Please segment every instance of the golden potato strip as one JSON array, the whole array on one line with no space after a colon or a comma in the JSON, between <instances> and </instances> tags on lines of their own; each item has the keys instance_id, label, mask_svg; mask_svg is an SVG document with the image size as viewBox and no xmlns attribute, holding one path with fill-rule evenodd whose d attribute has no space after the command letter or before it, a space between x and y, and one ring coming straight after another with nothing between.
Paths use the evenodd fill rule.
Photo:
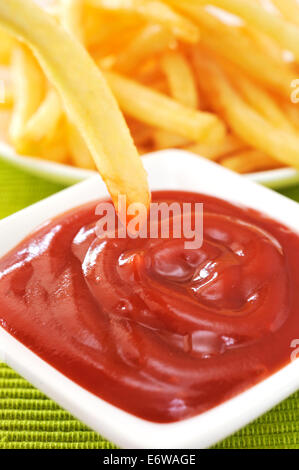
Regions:
<instances>
[{"instance_id":1,"label":"golden potato strip","mask_svg":"<svg viewBox=\"0 0 299 470\"><path fill-rule=\"evenodd\" d=\"M134 72L134 80L139 82L148 87L155 88L162 80L165 86L165 92L168 88L167 83L164 75L162 72L158 62L155 57L154 57L141 64Z\"/></svg>"},{"instance_id":2,"label":"golden potato strip","mask_svg":"<svg viewBox=\"0 0 299 470\"><path fill-rule=\"evenodd\" d=\"M26 124L24 129L22 133L22 138L27 140L36 141L46 138L47 140L51 140L57 127L59 121L63 114L63 110L60 99L56 91L50 88L44 100L36 111L31 117Z\"/></svg>"},{"instance_id":3,"label":"golden potato strip","mask_svg":"<svg viewBox=\"0 0 299 470\"><path fill-rule=\"evenodd\" d=\"M139 28L132 30L128 29L124 30L118 30L114 33L114 27L108 34L107 30L107 38L101 42L97 43L96 45L89 49L90 55L94 58L95 62L103 61L106 69L114 65L115 60L120 50L121 50L128 46L135 36L137 31L139 31Z\"/></svg>"},{"instance_id":4,"label":"golden potato strip","mask_svg":"<svg viewBox=\"0 0 299 470\"><path fill-rule=\"evenodd\" d=\"M140 15L148 21L160 24L173 32L176 36L185 41L193 43L198 42L199 38L199 30L197 26L192 23L192 21L177 13L169 6L157 0L152 1L136 0L87 0L88 4L93 6L112 11L118 11L129 12Z\"/></svg>"},{"instance_id":5,"label":"golden potato strip","mask_svg":"<svg viewBox=\"0 0 299 470\"><path fill-rule=\"evenodd\" d=\"M299 108L298 104L295 104L287 102L282 102L280 103L281 107L288 117L294 126L297 130L298 133L299 129Z\"/></svg>"},{"instance_id":6,"label":"golden potato strip","mask_svg":"<svg viewBox=\"0 0 299 470\"><path fill-rule=\"evenodd\" d=\"M125 113L148 124L180 135L194 141L217 141L224 137L225 131L224 125L219 118L212 114L198 111L184 106L172 99L162 94L118 74L110 72L104 72L108 82L121 107Z\"/></svg>"},{"instance_id":7,"label":"golden potato strip","mask_svg":"<svg viewBox=\"0 0 299 470\"><path fill-rule=\"evenodd\" d=\"M75 166L86 169L95 170L96 168L94 161L86 144L83 138L74 124L67 120L66 138L71 160L71 161ZM60 15L61 21L65 28L72 34L82 43L85 41L83 25L83 0L61 0L61 8ZM62 110L59 98L57 97L59 100L56 107L56 113L60 109L62 115Z\"/></svg>"},{"instance_id":8,"label":"golden potato strip","mask_svg":"<svg viewBox=\"0 0 299 470\"><path fill-rule=\"evenodd\" d=\"M0 109L6 108L10 108L12 106L13 102L13 92L11 80L11 74L10 67L4 66L0 66Z\"/></svg>"},{"instance_id":9,"label":"golden potato strip","mask_svg":"<svg viewBox=\"0 0 299 470\"><path fill-rule=\"evenodd\" d=\"M217 6L234 14L239 16L252 26L276 40L282 47L292 52L298 61L299 59L299 28L280 17L270 13L260 5L250 0L180 0L181 4L186 3L198 6L207 4Z\"/></svg>"},{"instance_id":10,"label":"golden potato strip","mask_svg":"<svg viewBox=\"0 0 299 470\"><path fill-rule=\"evenodd\" d=\"M11 55L13 50L16 45L16 40L4 30L0 29L0 64L9 65L11 57Z\"/></svg>"},{"instance_id":11,"label":"golden potato strip","mask_svg":"<svg viewBox=\"0 0 299 470\"><path fill-rule=\"evenodd\" d=\"M114 63L114 67L118 72L128 73L137 67L141 62L158 53L159 53L168 48L173 38L172 33L159 25L155 25L149 24L142 29L131 41L128 46L117 55Z\"/></svg>"},{"instance_id":12,"label":"golden potato strip","mask_svg":"<svg viewBox=\"0 0 299 470\"><path fill-rule=\"evenodd\" d=\"M285 63L282 58L279 60L265 53L264 49L260 48L244 28L237 27L233 27L226 25L200 7L194 7L194 5L181 2L181 0L171 0L171 3L175 5L182 11L188 14L194 21L198 22L201 32L201 44L209 48L223 57L229 60L245 72L270 88L288 98L290 95L290 84L294 78L294 73L288 64Z\"/></svg>"},{"instance_id":13,"label":"golden potato strip","mask_svg":"<svg viewBox=\"0 0 299 470\"><path fill-rule=\"evenodd\" d=\"M155 144L156 148L160 150L170 148L176 148L186 146L190 144L190 140L177 134L174 134L161 129L155 129L153 133L153 137Z\"/></svg>"},{"instance_id":14,"label":"golden potato strip","mask_svg":"<svg viewBox=\"0 0 299 470\"><path fill-rule=\"evenodd\" d=\"M286 67L285 60L285 55L286 51L280 47L278 43L264 33L259 32L257 29L246 26L246 35L255 42L267 57L271 57L274 61L282 63L282 66Z\"/></svg>"},{"instance_id":15,"label":"golden potato strip","mask_svg":"<svg viewBox=\"0 0 299 470\"><path fill-rule=\"evenodd\" d=\"M45 81L41 70L30 51L22 47L16 47L12 56L12 73L14 100L14 106L10 129L10 136L12 141L20 152L22 152L22 136L27 122L36 111L43 97L45 86Z\"/></svg>"},{"instance_id":16,"label":"golden potato strip","mask_svg":"<svg viewBox=\"0 0 299 470\"><path fill-rule=\"evenodd\" d=\"M13 94L12 87L9 85L4 84L4 87L0 82L0 109L5 109L10 108L13 106L14 98Z\"/></svg>"},{"instance_id":17,"label":"golden potato strip","mask_svg":"<svg viewBox=\"0 0 299 470\"><path fill-rule=\"evenodd\" d=\"M67 139L72 161L72 163L81 168L93 170L96 168L92 157L87 147L83 138L80 134L75 125L68 121L67 135Z\"/></svg>"},{"instance_id":18,"label":"golden potato strip","mask_svg":"<svg viewBox=\"0 0 299 470\"><path fill-rule=\"evenodd\" d=\"M255 108L262 115L279 128L290 131L294 131L294 127L292 126L290 122L280 108L271 95L264 90L248 80L244 78L244 79L239 80L238 84L239 88L244 96L251 106Z\"/></svg>"},{"instance_id":19,"label":"golden potato strip","mask_svg":"<svg viewBox=\"0 0 299 470\"><path fill-rule=\"evenodd\" d=\"M153 145L153 135L154 129L146 124L135 119L127 115L126 120L130 129L135 142L138 148L139 147L152 147Z\"/></svg>"},{"instance_id":20,"label":"golden potato strip","mask_svg":"<svg viewBox=\"0 0 299 470\"><path fill-rule=\"evenodd\" d=\"M111 48L117 52L127 44L129 38L129 41L144 25L144 21L142 21L138 15L127 15L106 11L88 6L85 1L83 11L83 25L85 42L85 46L91 50L95 50L100 47L104 49ZM112 43L111 45L106 43Z\"/></svg>"},{"instance_id":21,"label":"golden potato strip","mask_svg":"<svg viewBox=\"0 0 299 470\"><path fill-rule=\"evenodd\" d=\"M229 74L231 81L234 83L235 87L239 89L249 104L272 123L279 128L290 131L294 131L294 127L271 94L249 79L238 70L225 64L225 68Z\"/></svg>"},{"instance_id":22,"label":"golden potato strip","mask_svg":"<svg viewBox=\"0 0 299 470\"><path fill-rule=\"evenodd\" d=\"M221 160L221 164L227 168L228 168L239 173L246 173L259 171L280 168L282 165L276 160L270 157L264 153L257 150L246 150L248 151L241 152L235 155L225 158Z\"/></svg>"},{"instance_id":23,"label":"golden potato strip","mask_svg":"<svg viewBox=\"0 0 299 470\"><path fill-rule=\"evenodd\" d=\"M299 25L299 6L297 0L271 0L274 6L279 10L286 20L287 20L294 24Z\"/></svg>"},{"instance_id":24,"label":"golden potato strip","mask_svg":"<svg viewBox=\"0 0 299 470\"><path fill-rule=\"evenodd\" d=\"M236 152L240 152L247 149L248 145L238 138L236 136L228 134L222 142L216 143L212 143L208 145L206 144L193 144L185 147L185 149L192 152L211 160L216 160L226 155Z\"/></svg>"},{"instance_id":25,"label":"golden potato strip","mask_svg":"<svg viewBox=\"0 0 299 470\"><path fill-rule=\"evenodd\" d=\"M209 84L212 88L215 96L214 104L226 119L226 121L237 135L249 145L265 153L283 164L290 165L299 168L299 137L294 133L289 132L276 128L245 102L230 83L226 74L207 57L197 56L197 63L200 71L209 80Z\"/></svg>"},{"instance_id":26,"label":"golden potato strip","mask_svg":"<svg viewBox=\"0 0 299 470\"><path fill-rule=\"evenodd\" d=\"M198 108L198 97L197 88L192 69L190 64L182 54L178 52L168 52L161 58L161 66L167 78L171 93L174 99L191 108Z\"/></svg>"},{"instance_id":27,"label":"golden potato strip","mask_svg":"<svg viewBox=\"0 0 299 470\"><path fill-rule=\"evenodd\" d=\"M61 21L65 28L76 37L79 41L84 42L84 33L82 19L83 21L83 4L84 0L60 0L60 15Z\"/></svg>"},{"instance_id":28,"label":"golden potato strip","mask_svg":"<svg viewBox=\"0 0 299 470\"><path fill-rule=\"evenodd\" d=\"M15 86L14 101L14 108L12 120L10 128L10 136L17 149L20 153L34 153L34 144L45 138L43 145L43 153L46 143L52 141L60 119L63 112L60 100L55 90L49 90L44 100L41 101L45 86L45 80L43 74L36 61L29 50L20 47L15 50L12 63L13 73ZM56 160L62 161L63 160L60 156ZM56 148L58 143L55 143Z\"/></svg>"},{"instance_id":29,"label":"golden potato strip","mask_svg":"<svg viewBox=\"0 0 299 470\"><path fill-rule=\"evenodd\" d=\"M4 109L0 109L0 141L2 142L9 143L9 128L11 120L11 116L12 114L11 110Z\"/></svg>"},{"instance_id":30,"label":"golden potato strip","mask_svg":"<svg viewBox=\"0 0 299 470\"><path fill-rule=\"evenodd\" d=\"M133 143L127 125L109 88L100 71L83 47L76 41L48 15L44 12L31 1L14 0L7 2L0 2L0 25L4 27L24 40L34 51L51 82L56 86L75 125L82 130L82 134L86 141L97 166L105 182L117 208L118 194L126 195L127 204L138 202L149 206L150 198L146 174L136 148Z\"/></svg>"},{"instance_id":31,"label":"golden potato strip","mask_svg":"<svg viewBox=\"0 0 299 470\"><path fill-rule=\"evenodd\" d=\"M66 124L63 118L58 123L56 128L53 134L51 141L47 139L43 139L37 142L27 141L27 145L26 152L29 155L35 156L60 163L67 163L69 160L69 150L65 139L66 133Z\"/></svg>"}]
</instances>

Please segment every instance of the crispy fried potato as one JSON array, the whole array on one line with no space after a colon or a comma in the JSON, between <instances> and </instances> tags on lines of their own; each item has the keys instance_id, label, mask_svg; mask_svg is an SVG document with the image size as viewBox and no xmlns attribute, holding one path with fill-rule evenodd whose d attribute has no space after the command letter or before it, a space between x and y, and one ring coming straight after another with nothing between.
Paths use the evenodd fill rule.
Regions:
<instances>
[{"instance_id":1,"label":"crispy fried potato","mask_svg":"<svg viewBox=\"0 0 299 470\"><path fill-rule=\"evenodd\" d=\"M121 107L125 113L148 124L180 135L194 141L214 141L221 140L225 134L225 126L218 117L210 113L201 112L184 106L168 97L139 84L118 74L110 72L104 72L109 84Z\"/></svg>"},{"instance_id":2,"label":"crispy fried potato","mask_svg":"<svg viewBox=\"0 0 299 470\"><path fill-rule=\"evenodd\" d=\"M240 95L233 87L224 71L211 61L209 57L197 53L196 60L199 71L207 77L215 95L213 104L224 117L237 136L249 145L263 152L279 162L299 168L299 136L294 133L279 129L274 126L244 101Z\"/></svg>"},{"instance_id":3,"label":"crispy fried potato","mask_svg":"<svg viewBox=\"0 0 299 470\"><path fill-rule=\"evenodd\" d=\"M276 160L275 160L264 153L257 150L250 150L240 152L236 154L222 159L221 164L227 168L242 174L251 172L260 171L282 167L282 164Z\"/></svg>"},{"instance_id":4,"label":"crispy fried potato","mask_svg":"<svg viewBox=\"0 0 299 470\"><path fill-rule=\"evenodd\" d=\"M23 141L22 137L24 129L28 121L38 108L43 98L45 87L45 79L39 66L29 50L23 47L16 47L12 56L12 76L13 84L14 106L10 128L10 137L19 152L23 153Z\"/></svg>"},{"instance_id":5,"label":"crispy fried potato","mask_svg":"<svg viewBox=\"0 0 299 470\"><path fill-rule=\"evenodd\" d=\"M0 4L0 25L19 37L33 49L48 77L60 93L67 110L76 126L80 128L98 168L106 184L117 209L118 194L126 195L128 204L136 202L143 203L148 208L150 197L146 174L123 117L100 71L93 62L82 46L69 35L66 31L59 27L53 19L30 1L26 2L22 0L11 0Z\"/></svg>"},{"instance_id":6,"label":"crispy fried potato","mask_svg":"<svg viewBox=\"0 0 299 470\"><path fill-rule=\"evenodd\" d=\"M69 163L69 151L65 137L66 131L66 124L64 119L61 119L58 123L50 140L49 138L43 139L37 142L27 141L26 142L27 147L25 147L25 151L26 155L36 156L37 157L42 158L59 163Z\"/></svg>"},{"instance_id":7,"label":"crispy fried potato","mask_svg":"<svg viewBox=\"0 0 299 470\"><path fill-rule=\"evenodd\" d=\"M13 93L10 67L6 66L0 66L0 109L2 109L11 108L11 107L13 103Z\"/></svg>"},{"instance_id":8,"label":"crispy fried potato","mask_svg":"<svg viewBox=\"0 0 299 470\"><path fill-rule=\"evenodd\" d=\"M228 134L223 141L218 143L204 144L194 144L186 146L185 149L192 152L211 160L218 160L226 155L231 154L235 152L241 152L248 149L248 145L234 135Z\"/></svg>"},{"instance_id":9,"label":"crispy fried potato","mask_svg":"<svg viewBox=\"0 0 299 470\"><path fill-rule=\"evenodd\" d=\"M1 29L0 30L0 64L7 65L10 63L11 55L13 50L16 45L16 40L9 34L5 30Z\"/></svg>"},{"instance_id":10,"label":"crispy fried potato","mask_svg":"<svg viewBox=\"0 0 299 470\"><path fill-rule=\"evenodd\" d=\"M167 148L182 148L219 162L240 172L256 171L288 164L298 167L299 116L296 84L299 68L298 16L299 6L297 0L272 0L273 11L264 8L262 0L55 0L49 5L45 2L46 15L31 1L12 0L0 3L0 112L0 128L0 138L10 141L17 151L90 169L96 164L106 182L115 203L119 192L127 195L127 202L150 202L146 177L136 149L141 153ZM40 65L25 46L21 46L20 39L32 49ZM116 101L126 115L123 119ZM11 130L8 138L7 124Z\"/></svg>"},{"instance_id":11,"label":"crispy fried potato","mask_svg":"<svg viewBox=\"0 0 299 470\"><path fill-rule=\"evenodd\" d=\"M246 28L238 26L230 26L224 23L210 14L201 7L194 7L193 3L186 3L179 0L171 0L171 3L176 5L193 19L198 22L201 32L201 40L200 44L208 48L212 51L227 59L240 68L241 70L276 92L288 98L290 94L290 84L294 77L295 72L290 65L284 62L283 57L280 58L271 56L252 39L252 33L247 31Z\"/></svg>"},{"instance_id":12,"label":"crispy fried potato","mask_svg":"<svg viewBox=\"0 0 299 470\"><path fill-rule=\"evenodd\" d=\"M289 119L295 127L298 133L299 131L299 109L298 104L295 104L288 102L283 101L279 103L281 107L288 117Z\"/></svg>"},{"instance_id":13,"label":"crispy fried potato","mask_svg":"<svg viewBox=\"0 0 299 470\"><path fill-rule=\"evenodd\" d=\"M277 127L289 131L294 131L294 127L273 96L266 90L265 90L260 86L234 67L228 64L223 64L221 63L236 88L238 88L248 103L262 115ZM216 63L217 59L215 59Z\"/></svg>"},{"instance_id":14,"label":"crispy fried potato","mask_svg":"<svg viewBox=\"0 0 299 470\"><path fill-rule=\"evenodd\" d=\"M213 5L221 8L241 17L243 19L250 25L258 29L274 39L284 48L291 51L293 53L297 60L299 60L299 28L280 17L271 13L265 9L259 4L250 0L180 0L181 3L191 4L196 6L207 5Z\"/></svg>"},{"instance_id":15,"label":"crispy fried potato","mask_svg":"<svg viewBox=\"0 0 299 470\"><path fill-rule=\"evenodd\" d=\"M21 137L24 139L31 140L32 142L36 142L44 138L49 141L51 141L63 112L61 101L57 93L54 89L49 89L45 98L36 111L27 122L23 130Z\"/></svg>"},{"instance_id":16,"label":"crispy fried potato","mask_svg":"<svg viewBox=\"0 0 299 470\"><path fill-rule=\"evenodd\" d=\"M299 6L297 0L271 0L274 6L281 12L285 19L299 26Z\"/></svg>"},{"instance_id":17,"label":"crispy fried potato","mask_svg":"<svg viewBox=\"0 0 299 470\"><path fill-rule=\"evenodd\" d=\"M196 84L191 66L184 56L178 52L167 52L162 58L161 62L162 68L167 78L172 97L185 106L196 109L198 106L198 94Z\"/></svg>"},{"instance_id":18,"label":"crispy fried potato","mask_svg":"<svg viewBox=\"0 0 299 470\"><path fill-rule=\"evenodd\" d=\"M84 169L95 170L96 168L94 161L88 149L84 140L75 125L68 121L67 126L67 140L72 162L74 165Z\"/></svg>"},{"instance_id":19,"label":"crispy fried potato","mask_svg":"<svg viewBox=\"0 0 299 470\"><path fill-rule=\"evenodd\" d=\"M125 74L132 71L142 62L156 54L168 49L173 39L173 34L159 25L154 24L149 24L144 27L131 41L126 48L122 50L116 57L113 65L114 69Z\"/></svg>"},{"instance_id":20,"label":"crispy fried potato","mask_svg":"<svg viewBox=\"0 0 299 470\"><path fill-rule=\"evenodd\" d=\"M9 128L11 120L11 114L12 114L11 110L4 109L0 109L0 141L2 142L9 143Z\"/></svg>"},{"instance_id":21,"label":"crispy fried potato","mask_svg":"<svg viewBox=\"0 0 299 470\"><path fill-rule=\"evenodd\" d=\"M170 148L178 148L190 145L190 139L186 139L186 138L179 135L168 132L162 129L155 129L153 133L153 136L156 148L160 150Z\"/></svg>"},{"instance_id":22,"label":"crispy fried potato","mask_svg":"<svg viewBox=\"0 0 299 470\"><path fill-rule=\"evenodd\" d=\"M83 0L61 0L60 17L63 24L69 32L73 34L80 42L84 42L83 17Z\"/></svg>"},{"instance_id":23,"label":"crispy fried potato","mask_svg":"<svg viewBox=\"0 0 299 470\"><path fill-rule=\"evenodd\" d=\"M196 43L199 39L199 30L197 26L193 24L190 20L176 13L173 9L161 1L155 0L144 1L140 0L87 0L89 5L112 11L114 10L132 13L139 15L148 21L163 25L165 27L174 33L179 38L188 42Z\"/></svg>"}]
</instances>

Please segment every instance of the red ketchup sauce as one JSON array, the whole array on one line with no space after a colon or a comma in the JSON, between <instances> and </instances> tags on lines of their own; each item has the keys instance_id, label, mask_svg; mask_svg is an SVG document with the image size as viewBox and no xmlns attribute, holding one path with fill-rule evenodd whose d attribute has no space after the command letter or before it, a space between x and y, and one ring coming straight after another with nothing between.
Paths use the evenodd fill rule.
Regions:
<instances>
[{"instance_id":1,"label":"red ketchup sauce","mask_svg":"<svg viewBox=\"0 0 299 470\"><path fill-rule=\"evenodd\" d=\"M173 422L196 415L232 397L273 373L290 361L291 341L299 336L299 236L286 227L250 209L235 206L222 200L200 194L177 192L157 192L153 194L153 201L204 202L204 241L201 249L185 250L184 240L170 239L101 239L95 235L96 222L95 203L80 207L49 222L26 239L0 261L0 323L2 327L55 368L86 389L107 401L135 415L154 422Z\"/></svg>"}]
</instances>

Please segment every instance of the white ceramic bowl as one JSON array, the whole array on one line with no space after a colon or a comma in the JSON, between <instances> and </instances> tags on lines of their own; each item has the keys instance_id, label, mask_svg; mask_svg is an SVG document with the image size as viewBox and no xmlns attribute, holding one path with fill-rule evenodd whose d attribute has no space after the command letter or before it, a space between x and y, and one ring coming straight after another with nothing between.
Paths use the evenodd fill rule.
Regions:
<instances>
[{"instance_id":1,"label":"white ceramic bowl","mask_svg":"<svg viewBox=\"0 0 299 470\"><path fill-rule=\"evenodd\" d=\"M69 185L74 184L96 175L96 171L81 169L70 165L53 162L43 159L27 156L17 154L12 147L0 141L0 160L4 160L13 165L33 174L54 182ZM243 176L253 181L257 182L274 189L278 189L299 183L299 171L292 168L281 168L283 169L270 170L253 173L249 173Z\"/></svg>"},{"instance_id":2,"label":"white ceramic bowl","mask_svg":"<svg viewBox=\"0 0 299 470\"><path fill-rule=\"evenodd\" d=\"M41 359L0 327L0 358L46 394L92 428L121 447L128 448L205 448L224 438L257 417L294 392L299 388L299 361L296 360L265 380L232 399L200 415L177 423L165 424L152 423L136 417L113 406L80 387ZM272 191L204 159L182 151L169 150L155 153L144 158L144 163L149 175L150 189L186 190L205 193L257 209L299 232L299 205L292 201ZM4 255L33 230L46 220L83 203L107 196L106 188L101 179L97 176L54 195L5 219L0 222L0 256ZM290 356L293 351L290 344Z\"/></svg>"}]
</instances>

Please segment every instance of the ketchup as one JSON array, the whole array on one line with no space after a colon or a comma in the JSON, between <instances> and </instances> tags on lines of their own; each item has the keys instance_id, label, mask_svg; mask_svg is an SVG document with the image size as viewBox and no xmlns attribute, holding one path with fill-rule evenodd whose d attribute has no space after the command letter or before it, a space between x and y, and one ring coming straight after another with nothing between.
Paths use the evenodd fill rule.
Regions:
<instances>
[{"instance_id":1,"label":"ketchup","mask_svg":"<svg viewBox=\"0 0 299 470\"><path fill-rule=\"evenodd\" d=\"M26 239L0 261L0 325L35 353L69 378L94 394L128 412L153 422L173 422L196 415L232 397L275 372L291 360L291 341L299 337L299 235L258 212L201 194L168 191L152 193L154 201L203 203L203 246L186 251L183 239L165 239L99 238L96 234L96 202L80 207L49 222Z\"/></svg>"}]
</instances>

